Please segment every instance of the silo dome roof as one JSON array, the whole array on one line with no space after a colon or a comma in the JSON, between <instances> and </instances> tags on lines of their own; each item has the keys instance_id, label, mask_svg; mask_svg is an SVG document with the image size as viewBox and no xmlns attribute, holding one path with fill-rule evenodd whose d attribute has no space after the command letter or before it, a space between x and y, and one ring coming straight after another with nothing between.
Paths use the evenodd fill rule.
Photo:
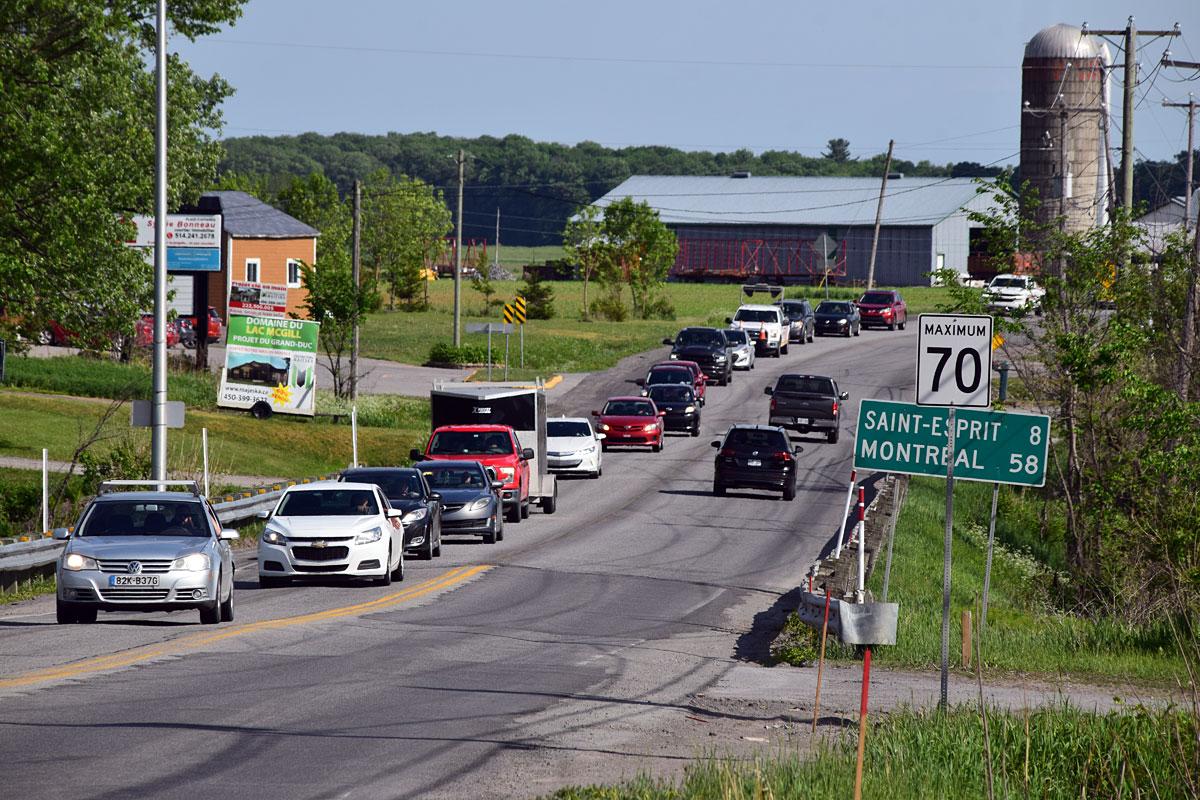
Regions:
<instances>
[{"instance_id":1,"label":"silo dome roof","mask_svg":"<svg viewBox=\"0 0 1200 800\"><path fill-rule=\"evenodd\" d=\"M1092 59L1101 55L1097 37L1083 35L1080 27L1062 23L1042 29L1027 43L1024 54L1024 58L1071 58Z\"/></svg>"}]
</instances>

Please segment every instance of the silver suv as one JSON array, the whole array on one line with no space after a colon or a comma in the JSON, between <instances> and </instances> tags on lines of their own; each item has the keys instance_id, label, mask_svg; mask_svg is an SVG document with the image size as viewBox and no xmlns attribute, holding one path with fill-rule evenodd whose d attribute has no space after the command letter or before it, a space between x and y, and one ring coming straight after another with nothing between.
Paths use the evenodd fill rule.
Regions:
<instances>
[{"instance_id":1,"label":"silver suv","mask_svg":"<svg viewBox=\"0 0 1200 800\"><path fill-rule=\"evenodd\" d=\"M55 529L54 538L68 540L56 566L58 623L93 623L99 611L163 611L199 609L201 623L214 624L234 618L234 566L229 542L239 538L236 530L222 529L213 508L200 493L195 482L109 481L101 484L99 494L87 506L74 529ZM187 491L120 491L140 486L183 486Z\"/></svg>"}]
</instances>

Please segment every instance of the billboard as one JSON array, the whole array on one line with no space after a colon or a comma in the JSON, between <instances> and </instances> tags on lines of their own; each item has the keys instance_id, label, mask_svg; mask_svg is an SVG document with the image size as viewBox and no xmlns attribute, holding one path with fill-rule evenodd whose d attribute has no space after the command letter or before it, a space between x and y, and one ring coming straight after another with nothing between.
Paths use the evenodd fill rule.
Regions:
<instances>
[{"instance_id":1,"label":"billboard","mask_svg":"<svg viewBox=\"0 0 1200 800\"><path fill-rule=\"evenodd\" d=\"M231 281L228 305L229 315L253 315L283 317L287 316L287 287L283 285Z\"/></svg>"},{"instance_id":2,"label":"billboard","mask_svg":"<svg viewBox=\"0 0 1200 800\"><path fill-rule=\"evenodd\" d=\"M228 320L226 356L218 397L218 407L248 409L265 402L273 412L312 416L315 410L315 385L319 322L259 315L230 315Z\"/></svg>"},{"instance_id":3,"label":"billboard","mask_svg":"<svg viewBox=\"0 0 1200 800\"><path fill-rule=\"evenodd\" d=\"M218 215L193 215L174 214L168 215L166 232L167 252L167 270L172 271L199 272L219 272L221 268L221 247L222 217ZM147 259L152 259L155 242L155 218L150 215L135 215L124 218L136 226L135 238L126 242L127 246L145 249Z\"/></svg>"}]
</instances>

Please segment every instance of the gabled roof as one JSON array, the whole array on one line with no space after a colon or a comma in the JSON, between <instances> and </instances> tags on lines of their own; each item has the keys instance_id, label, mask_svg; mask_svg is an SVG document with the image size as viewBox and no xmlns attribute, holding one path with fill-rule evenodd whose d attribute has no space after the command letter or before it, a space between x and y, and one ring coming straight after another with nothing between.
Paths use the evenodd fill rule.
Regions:
<instances>
[{"instance_id":1,"label":"gabled roof","mask_svg":"<svg viewBox=\"0 0 1200 800\"><path fill-rule=\"evenodd\" d=\"M214 209L221 214L224 231L237 238L265 238L269 239L312 238L319 237L321 232L245 192L239 191L210 191L201 196L201 206L211 206L214 200L219 208Z\"/></svg>"},{"instance_id":2,"label":"gabled roof","mask_svg":"<svg viewBox=\"0 0 1200 800\"><path fill-rule=\"evenodd\" d=\"M661 220L668 224L809 225L873 225L880 188L880 178L818 177L633 176L593 203L602 208L625 197L648 204L658 211ZM919 178L905 177L889 179L883 207L882 224L892 226L930 226L960 212L964 206L980 207L975 178Z\"/></svg>"}]
</instances>

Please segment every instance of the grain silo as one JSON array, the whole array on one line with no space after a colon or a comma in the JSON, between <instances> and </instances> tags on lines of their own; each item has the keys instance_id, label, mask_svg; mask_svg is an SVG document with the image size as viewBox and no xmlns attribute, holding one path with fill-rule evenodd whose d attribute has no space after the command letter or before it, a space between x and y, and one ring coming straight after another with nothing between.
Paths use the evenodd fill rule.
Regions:
<instances>
[{"instance_id":1,"label":"grain silo","mask_svg":"<svg viewBox=\"0 0 1200 800\"><path fill-rule=\"evenodd\" d=\"M1082 231L1104 222L1108 180L1104 128L1106 121L1108 47L1094 37L1085 35L1079 27L1059 23L1041 30L1026 45L1022 67L1022 98L1020 175L1037 191L1041 204L1036 213L1037 222L1048 223L1065 216L1065 229L1070 232Z\"/></svg>"}]
</instances>

